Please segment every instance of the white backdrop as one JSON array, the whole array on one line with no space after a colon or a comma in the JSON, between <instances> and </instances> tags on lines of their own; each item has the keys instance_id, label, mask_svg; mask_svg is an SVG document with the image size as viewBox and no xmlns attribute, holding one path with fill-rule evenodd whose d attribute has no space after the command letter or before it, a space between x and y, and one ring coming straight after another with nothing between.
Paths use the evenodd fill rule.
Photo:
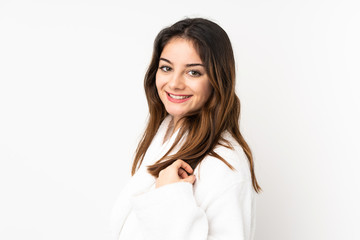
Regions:
<instances>
[{"instance_id":1,"label":"white backdrop","mask_svg":"<svg viewBox=\"0 0 360 240\"><path fill-rule=\"evenodd\" d=\"M360 100L359 96L360 36L359 30L360 14L356 1L306 0L212 1L137 1L130 2L102 0L10 1L0 0L0 239L9 240L31 239L42 240L85 239L90 240L107 239L106 233L110 211L115 199L130 176L133 152L146 123L147 109L142 83L151 54L153 40L159 30L185 17L206 17L220 24L227 32L232 40L237 62L237 88L242 104L241 128L254 153L258 181L264 190L257 198L257 217L256 240L360 240L359 226L360 210L359 144Z\"/></svg>"}]
</instances>

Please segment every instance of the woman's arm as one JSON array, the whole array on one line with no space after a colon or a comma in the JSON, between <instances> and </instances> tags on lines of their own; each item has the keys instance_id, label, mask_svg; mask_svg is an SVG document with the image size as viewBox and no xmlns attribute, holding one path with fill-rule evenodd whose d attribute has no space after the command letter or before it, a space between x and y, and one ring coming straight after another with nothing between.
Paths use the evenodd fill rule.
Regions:
<instances>
[{"instance_id":1,"label":"woman's arm","mask_svg":"<svg viewBox=\"0 0 360 240\"><path fill-rule=\"evenodd\" d=\"M210 240L249 240L253 238L252 212L253 206L253 198L251 182L245 181L240 181L224 186L219 185L215 191L218 194L209 194L212 199L205 199L208 203L205 211L197 205L193 192L193 185L188 182L178 182L166 185L133 198L134 207L133 209L139 221L140 229L145 237L145 240Z\"/></svg>"}]
</instances>

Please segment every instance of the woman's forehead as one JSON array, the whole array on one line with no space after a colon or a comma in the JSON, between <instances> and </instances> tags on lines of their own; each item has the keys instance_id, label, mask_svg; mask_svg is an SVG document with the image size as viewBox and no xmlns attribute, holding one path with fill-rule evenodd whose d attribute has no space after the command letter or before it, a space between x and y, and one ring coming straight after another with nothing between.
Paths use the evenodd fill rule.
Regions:
<instances>
[{"instance_id":1,"label":"woman's forehead","mask_svg":"<svg viewBox=\"0 0 360 240\"><path fill-rule=\"evenodd\" d=\"M177 37L172 39L164 46L164 47L162 52L160 56L160 58L165 59L169 61L174 64L178 64L176 63L182 64L186 63L187 64L203 64L203 63L193 43L193 41L183 38Z\"/></svg>"}]
</instances>

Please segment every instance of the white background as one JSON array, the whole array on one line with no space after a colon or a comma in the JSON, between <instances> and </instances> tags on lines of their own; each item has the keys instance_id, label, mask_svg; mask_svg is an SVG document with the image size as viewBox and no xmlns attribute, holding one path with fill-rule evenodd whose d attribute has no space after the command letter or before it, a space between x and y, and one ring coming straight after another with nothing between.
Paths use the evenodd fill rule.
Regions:
<instances>
[{"instance_id":1,"label":"white background","mask_svg":"<svg viewBox=\"0 0 360 240\"><path fill-rule=\"evenodd\" d=\"M145 126L147 109L143 88L143 77L151 57L153 40L160 29L186 17L206 17L220 24L227 32L232 41L237 61L237 88L242 104L241 128L254 153L257 176L263 191L257 198L257 217L256 240L360 240L359 226L360 178L358 174L360 166L359 142L360 102L359 92L360 40L360 10L355 1L304 0L238 1L158 1L128 2L101 0L11 1L1 0L0 5L0 239L7 240L107 239L108 218L114 201L129 177L134 149Z\"/></svg>"}]
</instances>

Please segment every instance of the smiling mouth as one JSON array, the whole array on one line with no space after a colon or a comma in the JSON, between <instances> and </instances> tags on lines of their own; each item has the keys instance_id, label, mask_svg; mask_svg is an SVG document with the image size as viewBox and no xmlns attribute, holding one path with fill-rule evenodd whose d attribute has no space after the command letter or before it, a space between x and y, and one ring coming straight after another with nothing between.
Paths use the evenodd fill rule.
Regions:
<instances>
[{"instance_id":1,"label":"smiling mouth","mask_svg":"<svg viewBox=\"0 0 360 240\"><path fill-rule=\"evenodd\" d=\"M192 96L193 95L177 95L171 94L167 92L166 92L168 96L169 96L174 99L180 100L188 98Z\"/></svg>"},{"instance_id":2,"label":"smiling mouth","mask_svg":"<svg viewBox=\"0 0 360 240\"><path fill-rule=\"evenodd\" d=\"M183 103L189 100L192 96L193 95L177 95L171 94L167 92L166 91L167 97L167 98L170 102L175 103Z\"/></svg>"}]
</instances>

